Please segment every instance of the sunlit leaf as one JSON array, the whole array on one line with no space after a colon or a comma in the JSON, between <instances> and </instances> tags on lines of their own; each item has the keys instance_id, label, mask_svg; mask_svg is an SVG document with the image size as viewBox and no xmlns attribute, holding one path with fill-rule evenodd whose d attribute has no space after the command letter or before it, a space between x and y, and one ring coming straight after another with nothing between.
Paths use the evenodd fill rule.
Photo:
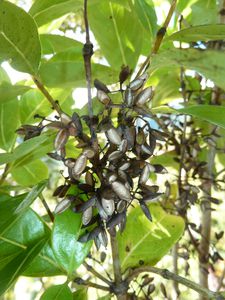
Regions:
<instances>
[{"instance_id":1,"label":"sunlit leaf","mask_svg":"<svg viewBox=\"0 0 225 300\"><path fill-rule=\"evenodd\" d=\"M7 101L15 99L17 96L22 95L27 92L27 91L31 89L29 86L17 85L11 85L11 84L4 81L0 84L0 103L7 102Z\"/></svg>"},{"instance_id":2,"label":"sunlit leaf","mask_svg":"<svg viewBox=\"0 0 225 300\"><path fill-rule=\"evenodd\" d=\"M118 235L119 249L121 265L122 269L125 270L130 267L136 267L140 265L154 265L166 254L176 241L180 238L183 233L184 227L184 220L180 217L168 214L157 204L153 204L149 206L153 221L149 222L139 207L132 210L128 217L125 231L120 235Z\"/></svg>"},{"instance_id":3,"label":"sunlit leaf","mask_svg":"<svg viewBox=\"0 0 225 300\"><path fill-rule=\"evenodd\" d=\"M64 285L56 285L49 288L43 293L40 299L41 300L73 300L73 295L70 289L67 284L62 284Z\"/></svg>"}]
</instances>

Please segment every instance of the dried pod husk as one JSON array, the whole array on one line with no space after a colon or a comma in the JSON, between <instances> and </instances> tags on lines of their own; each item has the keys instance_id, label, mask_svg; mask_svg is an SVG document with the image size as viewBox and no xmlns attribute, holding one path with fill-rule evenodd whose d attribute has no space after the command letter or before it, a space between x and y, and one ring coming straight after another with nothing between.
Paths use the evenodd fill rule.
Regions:
<instances>
[{"instance_id":1,"label":"dried pod husk","mask_svg":"<svg viewBox=\"0 0 225 300\"><path fill-rule=\"evenodd\" d=\"M78 186L79 189L85 192L85 194L87 194L95 191L94 187L89 185L85 183L79 183Z\"/></svg>"},{"instance_id":2,"label":"dried pod husk","mask_svg":"<svg viewBox=\"0 0 225 300\"><path fill-rule=\"evenodd\" d=\"M115 151L109 154L111 155L108 156L108 160L111 161L117 160L122 158L123 154L121 151L115 150L117 151Z\"/></svg>"},{"instance_id":3,"label":"dried pod husk","mask_svg":"<svg viewBox=\"0 0 225 300\"><path fill-rule=\"evenodd\" d=\"M130 66L122 66L119 76L119 81L122 86L122 83L128 78L131 73L131 71L129 67Z\"/></svg>"},{"instance_id":4,"label":"dried pod husk","mask_svg":"<svg viewBox=\"0 0 225 300\"><path fill-rule=\"evenodd\" d=\"M165 195L162 193L150 193L150 192L147 194L145 194L142 200L142 202L148 203L151 202L158 200L162 195Z\"/></svg>"},{"instance_id":5,"label":"dried pod husk","mask_svg":"<svg viewBox=\"0 0 225 300\"><path fill-rule=\"evenodd\" d=\"M83 134L83 129L82 124L80 118L80 117L75 111L72 116L72 122L74 125L77 131L77 136L82 136Z\"/></svg>"},{"instance_id":6,"label":"dried pod husk","mask_svg":"<svg viewBox=\"0 0 225 300\"><path fill-rule=\"evenodd\" d=\"M142 145L141 144L141 149L142 153L147 155L150 156L153 154L152 148L146 143Z\"/></svg>"},{"instance_id":7,"label":"dried pod husk","mask_svg":"<svg viewBox=\"0 0 225 300\"><path fill-rule=\"evenodd\" d=\"M94 85L97 90L100 90L106 93L110 93L110 91L104 83L97 79L94 80Z\"/></svg>"},{"instance_id":8,"label":"dried pod husk","mask_svg":"<svg viewBox=\"0 0 225 300\"><path fill-rule=\"evenodd\" d=\"M120 200L117 204L116 209L117 207L117 212L120 213L122 213L126 208L127 202L123 200Z\"/></svg>"},{"instance_id":9,"label":"dried pod husk","mask_svg":"<svg viewBox=\"0 0 225 300\"><path fill-rule=\"evenodd\" d=\"M66 129L61 129L57 134L54 142L54 146L56 150L57 151L62 149L65 145L66 144L69 137L68 132Z\"/></svg>"},{"instance_id":10,"label":"dried pod husk","mask_svg":"<svg viewBox=\"0 0 225 300\"><path fill-rule=\"evenodd\" d=\"M139 179L139 184L146 184L146 183L148 180L151 172L151 168L149 164L146 164L142 171L141 175Z\"/></svg>"},{"instance_id":11,"label":"dried pod husk","mask_svg":"<svg viewBox=\"0 0 225 300\"><path fill-rule=\"evenodd\" d=\"M101 227L99 226L97 227L96 227L91 231L90 232L88 238L88 240L92 240L96 237L97 237L101 230Z\"/></svg>"},{"instance_id":12,"label":"dried pod husk","mask_svg":"<svg viewBox=\"0 0 225 300\"><path fill-rule=\"evenodd\" d=\"M89 208L94 206L96 203L97 198L94 194L94 196L92 196L89 200L85 201L82 205L77 208L76 212L83 212Z\"/></svg>"},{"instance_id":13,"label":"dried pod husk","mask_svg":"<svg viewBox=\"0 0 225 300\"><path fill-rule=\"evenodd\" d=\"M87 208L83 213L82 216L82 224L84 225L88 225L90 222L91 221L93 212L92 207Z\"/></svg>"},{"instance_id":14,"label":"dried pod husk","mask_svg":"<svg viewBox=\"0 0 225 300\"><path fill-rule=\"evenodd\" d=\"M100 216L102 220L106 220L108 219L108 215L107 214L103 208L99 200L97 200L96 203L96 207Z\"/></svg>"},{"instance_id":15,"label":"dried pod husk","mask_svg":"<svg viewBox=\"0 0 225 300\"><path fill-rule=\"evenodd\" d=\"M73 168L72 169L72 173L74 177L76 177L80 175L84 170L86 166L87 162L87 157L85 155L81 154L77 159L75 164Z\"/></svg>"},{"instance_id":16,"label":"dried pod husk","mask_svg":"<svg viewBox=\"0 0 225 300\"><path fill-rule=\"evenodd\" d=\"M130 126L126 126L124 129L123 133L124 137L127 141L127 147L128 149L132 149L134 147L136 136L136 130L134 126L128 127Z\"/></svg>"},{"instance_id":17,"label":"dried pod husk","mask_svg":"<svg viewBox=\"0 0 225 300\"><path fill-rule=\"evenodd\" d=\"M106 231L103 229L99 232L98 237L98 238L100 242L103 246L104 247L106 248L108 244L108 239Z\"/></svg>"},{"instance_id":18,"label":"dried pod husk","mask_svg":"<svg viewBox=\"0 0 225 300\"><path fill-rule=\"evenodd\" d=\"M152 87L147 87L147 88L143 90L139 93L135 99L135 105L139 106L143 106L144 104L152 99L153 95L153 91Z\"/></svg>"},{"instance_id":19,"label":"dried pod husk","mask_svg":"<svg viewBox=\"0 0 225 300\"><path fill-rule=\"evenodd\" d=\"M119 145L121 144L122 140L117 130L115 129L117 128L112 127L111 128L107 130L107 133L106 131L109 140L112 144Z\"/></svg>"},{"instance_id":20,"label":"dried pod husk","mask_svg":"<svg viewBox=\"0 0 225 300\"><path fill-rule=\"evenodd\" d=\"M114 200L102 198L101 200L102 206L108 216L110 216L114 213L115 209L115 204Z\"/></svg>"},{"instance_id":21,"label":"dried pod husk","mask_svg":"<svg viewBox=\"0 0 225 300\"><path fill-rule=\"evenodd\" d=\"M101 245L101 241L100 241L98 236L97 235L94 239L94 241L97 251L100 249Z\"/></svg>"},{"instance_id":22,"label":"dried pod husk","mask_svg":"<svg viewBox=\"0 0 225 300\"><path fill-rule=\"evenodd\" d=\"M68 125L72 120L72 118L66 114L65 113L61 113L60 118L61 116L61 121L64 125Z\"/></svg>"},{"instance_id":23,"label":"dried pod husk","mask_svg":"<svg viewBox=\"0 0 225 300\"><path fill-rule=\"evenodd\" d=\"M147 293L148 295L152 294L155 290L155 285L154 284L150 284L148 287Z\"/></svg>"},{"instance_id":24,"label":"dried pod husk","mask_svg":"<svg viewBox=\"0 0 225 300\"><path fill-rule=\"evenodd\" d=\"M65 198L56 205L54 213L57 214L61 213L66 210L70 207L71 203L70 199L66 198Z\"/></svg>"},{"instance_id":25,"label":"dried pod husk","mask_svg":"<svg viewBox=\"0 0 225 300\"><path fill-rule=\"evenodd\" d=\"M124 153L128 150L127 149L128 143L126 139L123 139L120 145L119 146L119 150Z\"/></svg>"},{"instance_id":26,"label":"dried pod husk","mask_svg":"<svg viewBox=\"0 0 225 300\"><path fill-rule=\"evenodd\" d=\"M89 186L94 186L94 182L95 184L93 176L88 170L85 175L85 180L86 184L91 185Z\"/></svg>"},{"instance_id":27,"label":"dried pod husk","mask_svg":"<svg viewBox=\"0 0 225 300\"><path fill-rule=\"evenodd\" d=\"M86 233L80 236L78 240L80 243L87 243L89 241L89 237L90 233L88 232L86 232Z\"/></svg>"},{"instance_id":28,"label":"dried pod husk","mask_svg":"<svg viewBox=\"0 0 225 300\"><path fill-rule=\"evenodd\" d=\"M57 187L53 194L54 197L63 197L65 196L67 192L70 187L70 185L61 185Z\"/></svg>"},{"instance_id":29,"label":"dried pod husk","mask_svg":"<svg viewBox=\"0 0 225 300\"><path fill-rule=\"evenodd\" d=\"M148 74L146 73L143 74L137 78L132 81L131 83L130 81L129 88L134 91L135 91L142 87L148 78Z\"/></svg>"},{"instance_id":30,"label":"dried pod husk","mask_svg":"<svg viewBox=\"0 0 225 300\"><path fill-rule=\"evenodd\" d=\"M114 227L120 223L121 223L121 222L126 215L125 212L123 212L112 216L110 220L106 223L106 227L109 229L113 228Z\"/></svg>"},{"instance_id":31,"label":"dried pod husk","mask_svg":"<svg viewBox=\"0 0 225 300\"><path fill-rule=\"evenodd\" d=\"M111 101L111 100L107 94L103 91L101 90L97 90L97 97L100 102L105 105L108 105Z\"/></svg>"},{"instance_id":32,"label":"dried pod husk","mask_svg":"<svg viewBox=\"0 0 225 300\"><path fill-rule=\"evenodd\" d=\"M144 201L140 201L140 205L142 210L147 218L151 221L152 221L152 217L150 211L148 207Z\"/></svg>"},{"instance_id":33,"label":"dried pod husk","mask_svg":"<svg viewBox=\"0 0 225 300\"><path fill-rule=\"evenodd\" d=\"M90 147L84 149L82 154L84 155L89 159L94 157L95 153L95 151Z\"/></svg>"},{"instance_id":34,"label":"dried pod husk","mask_svg":"<svg viewBox=\"0 0 225 300\"><path fill-rule=\"evenodd\" d=\"M113 190L121 200L123 200L130 201L131 200L131 196L130 192L128 188L126 188L124 184L118 181L115 181L111 183L112 188Z\"/></svg>"},{"instance_id":35,"label":"dried pod husk","mask_svg":"<svg viewBox=\"0 0 225 300\"><path fill-rule=\"evenodd\" d=\"M132 90L128 87L125 92L124 95L124 102L127 106L128 107L132 107L134 103L134 96Z\"/></svg>"},{"instance_id":36,"label":"dried pod husk","mask_svg":"<svg viewBox=\"0 0 225 300\"><path fill-rule=\"evenodd\" d=\"M58 161L62 161L63 160L62 156L55 152L53 153L47 153L47 154L49 157Z\"/></svg>"},{"instance_id":37,"label":"dried pod husk","mask_svg":"<svg viewBox=\"0 0 225 300\"><path fill-rule=\"evenodd\" d=\"M164 174L168 173L167 169L161 165L157 164L153 164L155 165L151 165L154 167L155 171L155 173Z\"/></svg>"}]
</instances>

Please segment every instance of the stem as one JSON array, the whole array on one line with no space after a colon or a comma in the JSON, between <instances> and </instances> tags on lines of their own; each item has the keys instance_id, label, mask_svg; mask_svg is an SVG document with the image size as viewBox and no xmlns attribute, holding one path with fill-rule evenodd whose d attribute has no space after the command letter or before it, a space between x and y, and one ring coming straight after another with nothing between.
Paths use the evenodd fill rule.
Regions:
<instances>
[{"instance_id":1,"label":"stem","mask_svg":"<svg viewBox=\"0 0 225 300\"><path fill-rule=\"evenodd\" d=\"M53 109L54 109L58 112L59 116L61 114L61 110L58 105L56 101L54 100L42 83L36 76L33 76L32 78L34 82L38 88L50 103Z\"/></svg>"},{"instance_id":2,"label":"stem","mask_svg":"<svg viewBox=\"0 0 225 300\"><path fill-rule=\"evenodd\" d=\"M108 285L111 286L112 284L113 283L108 280L94 269L92 266L85 262L83 262L83 264L87 270L97 277L98 278L104 282Z\"/></svg>"},{"instance_id":3,"label":"stem","mask_svg":"<svg viewBox=\"0 0 225 300\"><path fill-rule=\"evenodd\" d=\"M211 291L195 282L189 280L185 278L175 274L166 269L161 269L154 267L148 266L144 266L146 267L141 267L134 269L132 273L129 276L127 280L128 282L129 283L142 272L149 272L157 274L166 279L175 281L190 288L200 294L204 296L208 299L212 299L221 300L225 299L223 295L220 293Z\"/></svg>"},{"instance_id":4,"label":"stem","mask_svg":"<svg viewBox=\"0 0 225 300\"><path fill-rule=\"evenodd\" d=\"M0 184L1 186L4 182L7 176L8 176L9 164L6 164L3 172L0 179Z\"/></svg>"},{"instance_id":5,"label":"stem","mask_svg":"<svg viewBox=\"0 0 225 300\"><path fill-rule=\"evenodd\" d=\"M110 288L105 286L94 283L87 280L83 280L82 278L75 278L74 281L76 283L79 285L82 285L98 289L105 291L106 291L110 292Z\"/></svg>"},{"instance_id":6,"label":"stem","mask_svg":"<svg viewBox=\"0 0 225 300\"><path fill-rule=\"evenodd\" d=\"M159 49L166 32L171 19L176 7L177 0L173 0L170 7L168 14L164 23L162 27L158 30L154 44L152 49L150 53L147 57L146 59L139 70L135 78L136 78L142 74L143 70L147 68L150 62L151 57L158 52Z\"/></svg>"},{"instance_id":7,"label":"stem","mask_svg":"<svg viewBox=\"0 0 225 300\"><path fill-rule=\"evenodd\" d=\"M51 211L47 203L44 198L42 192L39 196L39 198L40 198L42 203L46 210L51 221L54 222L54 216Z\"/></svg>"}]
</instances>

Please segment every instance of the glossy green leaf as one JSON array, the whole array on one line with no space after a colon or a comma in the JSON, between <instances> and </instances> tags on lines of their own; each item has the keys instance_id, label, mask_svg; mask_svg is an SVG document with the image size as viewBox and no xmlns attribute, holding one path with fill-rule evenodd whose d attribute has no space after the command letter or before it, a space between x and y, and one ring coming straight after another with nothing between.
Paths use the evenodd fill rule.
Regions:
<instances>
[{"instance_id":1,"label":"glossy green leaf","mask_svg":"<svg viewBox=\"0 0 225 300\"><path fill-rule=\"evenodd\" d=\"M26 163L35 159L37 159L41 157L52 150L53 148L53 140L54 136L53 136L48 133L49 134L42 134L41 136L35 137L24 142L23 142L17 147L15 149L11 154L0 154L0 164L8 163L14 161L14 166L16 167L21 166Z\"/></svg>"},{"instance_id":2,"label":"glossy green leaf","mask_svg":"<svg viewBox=\"0 0 225 300\"><path fill-rule=\"evenodd\" d=\"M73 300L88 300L87 289L85 288L81 288L83 289L80 289L73 293Z\"/></svg>"},{"instance_id":3,"label":"glossy green leaf","mask_svg":"<svg viewBox=\"0 0 225 300\"><path fill-rule=\"evenodd\" d=\"M16 98L16 97L25 93L29 90L32 89L28 86L18 85L11 85L11 84L4 81L0 84L0 103L6 102Z\"/></svg>"},{"instance_id":4,"label":"glossy green leaf","mask_svg":"<svg viewBox=\"0 0 225 300\"><path fill-rule=\"evenodd\" d=\"M43 180L45 181L42 181L32 188L31 190L19 205L16 210L15 213L17 214L21 213L29 207L36 199L39 195L44 189L47 185L48 181L47 180Z\"/></svg>"},{"instance_id":5,"label":"glossy green leaf","mask_svg":"<svg viewBox=\"0 0 225 300\"><path fill-rule=\"evenodd\" d=\"M167 39L176 41L187 42L207 41L212 40L221 40L225 39L225 25L223 24L211 24L209 25L204 25L189 27L174 33L168 37L167 38Z\"/></svg>"},{"instance_id":6,"label":"glossy green leaf","mask_svg":"<svg viewBox=\"0 0 225 300\"><path fill-rule=\"evenodd\" d=\"M218 126L225 128L225 117L224 119L225 113L225 106L207 105L193 105L195 106L191 106L177 110L177 111L185 114L189 114L193 116L209 122Z\"/></svg>"},{"instance_id":7,"label":"glossy green leaf","mask_svg":"<svg viewBox=\"0 0 225 300\"><path fill-rule=\"evenodd\" d=\"M128 65L132 68L134 68L141 52L142 46L143 34L145 31L139 22L134 10L128 10L123 6L116 3L112 3L112 1L102 1L95 6L93 5L89 13L90 27L100 47L101 51L113 69L120 70L121 65Z\"/></svg>"},{"instance_id":8,"label":"glossy green leaf","mask_svg":"<svg viewBox=\"0 0 225 300\"><path fill-rule=\"evenodd\" d=\"M201 0L196 0L191 6L191 12L187 19L188 22L193 26L198 25L219 23L219 13L218 15L219 8L217 5L217 1L215 0L207 0L209 1Z\"/></svg>"},{"instance_id":9,"label":"glossy green leaf","mask_svg":"<svg viewBox=\"0 0 225 300\"><path fill-rule=\"evenodd\" d=\"M81 243L77 241L81 230L81 214L76 214L69 210L68 210L60 214L56 215L53 228L52 237L52 246L54 254L58 262L67 272L70 277L73 273L80 265L82 263L89 252L92 244L91 242L85 243Z\"/></svg>"},{"instance_id":10,"label":"glossy green leaf","mask_svg":"<svg viewBox=\"0 0 225 300\"><path fill-rule=\"evenodd\" d=\"M56 260L51 246L50 241L48 241L44 246L40 253L36 256L32 262L23 274L23 276L36 277L45 277L50 276L65 275L65 271L60 267Z\"/></svg>"},{"instance_id":11,"label":"glossy green leaf","mask_svg":"<svg viewBox=\"0 0 225 300\"><path fill-rule=\"evenodd\" d=\"M37 72L40 60L41 53L40 42L38 36L37 26L31 16L23 10L15 5L7 1L1 0L0 5L0 59L10 60L12 66L19 71L34 74Z\"/></svg>"},{"instance_id":12,"label":"glossy green leaf","mask_svg":"<svg viewBox=\"0 0 225 300\"><path fill-rule=\"evenodd\" d=\"M83 45L82 43L70 38L63 36L59 35L47 34L42 34L41 33L40 38L42 49L42 53L45 54L54 54L56 53L65 51L72 48L77 48L80 53L81 57L82 55L82 51Z\"/></svg>"},{"instance_id":13,"label":"glossy green leaf","mask_svg":"<svg viewBox=\"0 0 225 300\"><path fill-rule=\"evenodd\" d=\"M81 0L36 0L33 4L29 12L34 18L39 27L40 26L49 22L66 14L82 8L83 6L83 1Z\"/></svg>"},{"instance_id":14,"label":"glossy green leaf","mask_svg":"<svg viewBox=\"0 0 225 300\"><path fill-rule=\"evenodd\" d=\"M51 87L61 87L65 88L71 87L69 88L76 87L85 87L86 83L84 69L84 65L82 61L56 61L50 61L42 64L40 68L40 75L43 82L46 86ZM114 71L110 68L106 66L98 64L92 64L92 78L97 78L102 81L106 84L111 84L118 80L118 73Z\"/></svg>"},{"instance_id":15,"label":"glossy green leaf","mask_svg":"<svg viewBox=\"0 0 225 300\"><path fill-rule=\"evenodd\" d=\"M201 51L203 50L187 49L183 50L177 49L168 50L158 54L154 56L152 61L151 70L153 70L167 66L168 67L173 68L179 66L184 66L185 68L194 70L198 72L204 76L208 79L212 80L215 84L222 88L225 88L225 83L224 79L225 73L225 53L219 51L213 50Z\"/></svg>"},{"instance_id":16,"label":"glossy green leaf","mask_svg":"<svg viewBox=\"0 0 225 300\"><path fill-rule=\"evenodd\" d=\"M47 289L41 297L40 300L73 300L73 295L70 289L67 284L62 284L64 285L56 285L51 287Z\"/></svg>"},{"instance_id":17,"label":"glossy green leaf","mask_svg":"<svg viewBox=\"0 0 225 300\"><path fill-rule=\"evenodd\" d=\"M13 99L15 100L7 101L9 102L0 103L0 148L1 148L7 151L10 150L15 141L16 137L16 136L15 130L18 128L19 124L19 104L17 99Z\"/></svg>"},{"instance_id":18,"label":"glossy green leaf","mask_svg":"<svg viewBox=\"0 0 225 300\"><path fill-rule=\"evenodd\" d=\"M48 168L45 163L44 163L40 160L34 160L27 164L22 166L17 167L13 167L11 170L11 174L13 178L16 182L22 186L32 186L43 180L48 178Z\"/></svg>"},{"instance_id":19,"label":"glossy green leaf","mask_svg":"<svg viewBox=\"0 0 225 300\"><path fill-rule=\"evenodd\" d=\"M173 245L182 236L184 229L184 220L180 217L168 214L157 204L151 204L149 207L152 215L153 221L151 222L148 220L139 207L132 210L128 216L127 221L126 228L122 235L118 234L119 251L122 270L125 270L130 267L136 267L141 264L148 265L155 265L163 256L167 254L169 250Z\"/></svg>"},{"instance_id":20,"label":"glossy green leaf","mask_svg":"<svg viewBox=\"0 0 225 300\"><path fill-rule=\"evenodd\" d=\"M25 270L42 249L48 237L48 231L45 225L35 212L30 209L22 214L14 216L14 219L1 231L0 236L0 260L1 264L0 271L0 294L6 291L14 282Z\"/></svg>"}]
</instances>

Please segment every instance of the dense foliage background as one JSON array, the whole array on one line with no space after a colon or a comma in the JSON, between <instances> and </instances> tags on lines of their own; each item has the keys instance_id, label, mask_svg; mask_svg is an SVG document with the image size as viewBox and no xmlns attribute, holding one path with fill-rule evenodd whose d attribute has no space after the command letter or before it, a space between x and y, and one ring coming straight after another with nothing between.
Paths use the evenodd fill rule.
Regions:
<instances>
[{"instance_id":1,"label":"dense foliage background","mask_svg":"<svg viewBox=\"0 0 225 300\"><path fill-rule=\"evenodd\" d=\"M121 106L124 96L119 89L128 87L139 71L146 67L149 77L145 83L145 87L153 86L154 96L141 108L128 107L137 129L135 140L136 150L145 142L146 136L140 132L146 122L150 126L149 149L155 151L147 156L147 161L156 168L150 172L148 182L154 190L149 206L152 222L148 220L139 206L134 203L127 211L127 220L125 230L117 233L116 241L122 275L129 284L129 295L118 295L114 285L107 287L107 281L112 283L115 263L115 248L112 256L110 242L98 250L92 241L81 243L77 240L85 232L81 227L82 213L75 213L69 208L60 213L51 213L67 194L76 195L80 187L74 184L65 191L67 173L64 164L55 155L48 155L65 146L67 156L75 160L82 154L76 138L68 137L59 145L57 141L59 127L56 123L63 122L58 109L71 117L75 111L80 117L88 115L86 77L82 51L86 36L83 14L83 0L62 0L10 1L0 0L0 161L1 165L0 194L0 299L82 299L163 299L223 299L225 267L224 258L225 253L223 232L224 228L225 114L224 99L225 79L225 58L224 49L225 27L225 2L221 0L183 0L177 1L155 0L88 0L88 17L91 41L94 45L94 53L92 57L92 90L94 115L101 121L109 108L96 98L96 78L104 83L113 93L108 94L114 105L110 117L115 128L120 125L118 114L125 109ZM102 152L107 142L102 132L98 141ZM82 117L83 134L90 135L88 124ZM127 65L130 70L122 83L121 72ZM169 27L163 21L170 17ZM163 271L167 267L172 273ZM46 128L41 132L43 123Z\"/></svg>"}]
</instances>

